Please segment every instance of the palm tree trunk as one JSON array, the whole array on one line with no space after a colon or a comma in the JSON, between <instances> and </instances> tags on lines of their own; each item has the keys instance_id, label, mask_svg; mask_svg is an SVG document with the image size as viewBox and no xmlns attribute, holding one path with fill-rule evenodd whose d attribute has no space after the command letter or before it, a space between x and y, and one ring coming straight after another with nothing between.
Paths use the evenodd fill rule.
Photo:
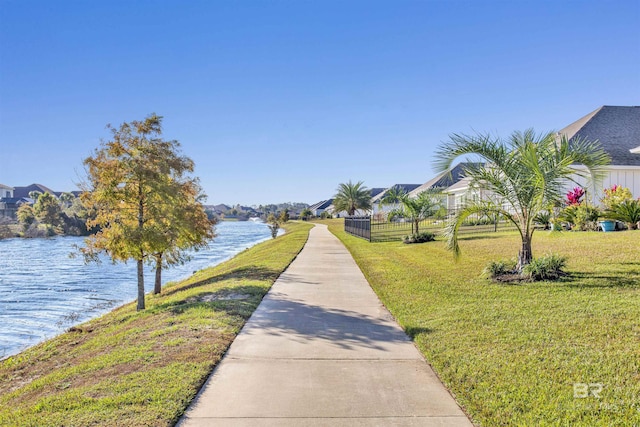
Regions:
<instances>
[{"instance_id":1,"label":"palm tree trunk","mask_svg":"<svg viewBox=\"0 0 640 427\"><path fill-rule=\"evenodd\" d=\"M521 273L525 265L531 264L532 258L532 251L531 240L530 236L522 236L522 247L519 253L518 258L517 270Z\"/></svg>"},{"instance_id":2,"label":"palm tree trunk","mask_svg":"<svg viewBox=\"0 0 640 427\"><path fill-rule=\"evenodd\" d=\"M155 279L154 288L154 294L160 294L161 292L161 286L162 262L162 258L163 254L159 253L155 255L156 261Z\"/></svg>"},{"instance_id":3,"label":"palm tree trunk","mask_svg":"<svg viewBox=\"0 0 640 427\"><path fill-rule=\"evenodd\" d=\"M419 233L419 219L415 219L417 220L414 220L415 224L415 234L418 235Z\"/></svg>"}]
</instances>

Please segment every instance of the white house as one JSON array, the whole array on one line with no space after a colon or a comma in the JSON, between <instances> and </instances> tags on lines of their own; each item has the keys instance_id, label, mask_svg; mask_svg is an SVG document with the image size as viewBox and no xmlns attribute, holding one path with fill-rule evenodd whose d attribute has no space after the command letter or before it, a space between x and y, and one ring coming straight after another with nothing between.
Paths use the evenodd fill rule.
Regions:
<instances>
[{"instance_id":1,"label":"white house","mask_svg":"<svg viewBox=\"0 0 640 427\"><path fill-rule=\"evenodd\" d=\"M604 195L604 189L617 185L629 188L635 198L640 197L640 106L627 107L619 106L603 106L558 131L558 135L564 135L570 140L580 138L585 138L592 141L598 141L602 147L611 157L611 164L606 167L601 177L593 182L589 182L585 179L577 176L572 177L574 181L567 181L565 188L566 192L577 186L584 187L591 202L598 204ZM471 198L478 197L487 198L489 194L482 194L478 188L470 188L469 182L466 178L443 191L448 194L448 204L450 209L463 206L465 202ZM576 169L583 169L585 166L575 165Z\"/></svg>"},{"instance_id":2,"label":"white house","mask_svg":"<svg viewBox=\"0 0 640 427\"><path fill-rule=\"evenodd\" d=\"M328 207L332 206L333 200L334 199L328 199L314 204L309 207L309 209L312 213L312 215L318 217L327 210Z\"/></svg>"},{"instance_id":3,"label":"white house","mask_svg":"<svg viewBox=\"0 0 640 427\"><path fill-rule=\"evenodd\" d=\"M588 183L583 179L576 179L580 185L587 189L587 196L591 192L590 199L597 204L604 195L604 189L617 185L629 188L635 198L640 197L640 106L603 106L557 132L570 139L585 138L592 141L598 141L602 147L611 157L611 164L606 169L605 173L593 183ZM567 190L574 187L574 183L567 183Z\"/></svg>"},{"instance_id":4,"label":"white house","mask_svg":"<svg viewBox=\"0 0 640 427\"><path fill-rule=\"evenodd\" d=\"M392 191L406 193L410 193L417 188L420 187L420 184L394 184L394 185L381 191L377 191L378 194L372 195L372 214L374 217L379 216L384 217L392 210L399 208L399 203L387 204L389 203L383 203L383 200L388 193ZM374 190L380 190L379 188Z\"/></svg>"},{"instance_id":5,"label":"white house","mask_svg":"<svg viewBox=\"0 0 640 427\"><path fill-rule=\"evenodd\" d=\"M14 188L1 184L0 185L0 199L5 198L13 198L14 196Z\"/></svg>"}]
</instances>

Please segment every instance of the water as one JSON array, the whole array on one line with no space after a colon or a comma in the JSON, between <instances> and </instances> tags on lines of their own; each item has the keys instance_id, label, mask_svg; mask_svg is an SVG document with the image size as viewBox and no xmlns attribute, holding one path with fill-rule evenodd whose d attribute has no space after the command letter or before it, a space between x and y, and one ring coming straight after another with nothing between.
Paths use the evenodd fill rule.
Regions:
<instances>
[{"instance_id":1,"label":"water","mask_svg":"<svg viewBox=\"0 0 640 427\"><path fill-rule=\"evenodd\" d=\"M118 306L137 298L136 262L112 264L108 259L100 264L85 265L81 256L70 258L69 253L77 251L73 245L83 245L83 237L56 237L49 239L14 239L0 240L0 358L15 354L30 346L57 335L72 326L103 314ZM194 253L188 263L163 270L163 284L188 277L195 271L217 264L232 257L243 250L271 237L270 231L265 223L249 222L221 222L216 227L217 236L208 248ZM145 287L148 292L153 290L154 272L149 266L145 272Z\"/></svg>"}]
</instances>

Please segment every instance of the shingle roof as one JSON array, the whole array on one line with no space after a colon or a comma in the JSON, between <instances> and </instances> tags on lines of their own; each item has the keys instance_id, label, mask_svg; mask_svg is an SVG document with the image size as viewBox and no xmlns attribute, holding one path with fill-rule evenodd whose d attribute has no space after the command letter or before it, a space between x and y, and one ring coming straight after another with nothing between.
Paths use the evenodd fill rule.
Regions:
<instances>
[{"instance_id":1,"label":"shingle roof","mask_svg":"<svg viewBox=\"0 0 640 427\"><path fill-rule=\"evenodd\" d=\"M373 188L370 190L370 194L372 198L376 197L376 196L386 190L384 189L386 188Z\"/></svg>"},{"instance_id":2,"label":"shingle roof","mask_svg":"<svg viewBox=\"0 0 640 427\"><path fill-rule=\"evenodd\" d=\"M409 193L420 186L420 184L396 184L375 195L377 196L372 197L372 203L376 203L380 201L389 190L396 189L400 189L404 190L405 193Z\"/></svg>"},{"instance_id":3,"label":"shingle roof","mask_svg":"<svg viewBox=\"0 0 640 427\"><path fill-rule=\"evenodd\" d=\"M330 200L325 200L317 203L309 207L309 210L324 209L325 209L330 206L333 202L333 199L328 199Z\"/></svg>"},{"instance_id":4,"label":"shingle roof","mask_svg":"<svg viewBox=\"0 0 640 427\"><path fill-rule=\"evenodd\" d=\"M43 193L47 192L52 195L55 195L55 192L49 188L43 185L39 184L32 184L26 187L20 186L16 186L14 189L14 197L18 198L23 197L28 198L31 191L37 191Z\"/></svg>"},{"instance_id":5,"label":"shingle roof","mask_svg":"<svg viewBox=\"0 0 640 427\"><path fill-rule=\"evenodd\" d=\"M599 108L559 131L560 134L564 135L571 140L578 137L599 141L602 147L612 158L612 165L640 166L640 155L629 152L640 145L640 106L603 106Z\"/></svg>"},{"instance_id":6,"label":"shingle roof","mask_svg":"<svg viewBox=\"0 0 640 427\"><path fill-rule=\"evenodd\" d=\"M465 162L461 162L452 168L441 173L412 191L411 190L410 196L416 196L420 193L427 190L439 188L444 189L449 187L455 184L465 177L464 171L467 166L473 165L473 163Z\"/></svg>"},{"instance_id":7,"label":"shingle roof","mask_svg":"<svg viewBox=\"0 0 640 427\"><path fill-rule=\"evenodd\" d=\"M0 189L14 190L13 189L15 188L1 184L0 185Z\"/></svg>"}]
</instances>

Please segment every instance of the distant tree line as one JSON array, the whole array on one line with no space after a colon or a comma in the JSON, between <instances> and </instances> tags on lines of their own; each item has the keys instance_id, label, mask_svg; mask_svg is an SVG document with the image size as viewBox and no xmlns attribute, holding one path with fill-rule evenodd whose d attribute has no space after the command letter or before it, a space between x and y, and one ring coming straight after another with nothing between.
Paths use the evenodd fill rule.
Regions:
<instances>
[{"instance_id":1,"label":"distant tree line","mask_svg":"<svg viewBox=\"0 0 640 427\"><path fill-rule=\"evenodd\" d=\"M87 227L87 222L93 213L84 206L81 200L72 193L63 193L58 197L47 192L43 193L34 191L28 195L34 200L34 204L24 204L19 207L17 213L17 218L20 229L18 236L31 238L36 237L44 237L58 235L65 235L80 236L90 234L93 230Z\"/></svg>"}]
</instances>

